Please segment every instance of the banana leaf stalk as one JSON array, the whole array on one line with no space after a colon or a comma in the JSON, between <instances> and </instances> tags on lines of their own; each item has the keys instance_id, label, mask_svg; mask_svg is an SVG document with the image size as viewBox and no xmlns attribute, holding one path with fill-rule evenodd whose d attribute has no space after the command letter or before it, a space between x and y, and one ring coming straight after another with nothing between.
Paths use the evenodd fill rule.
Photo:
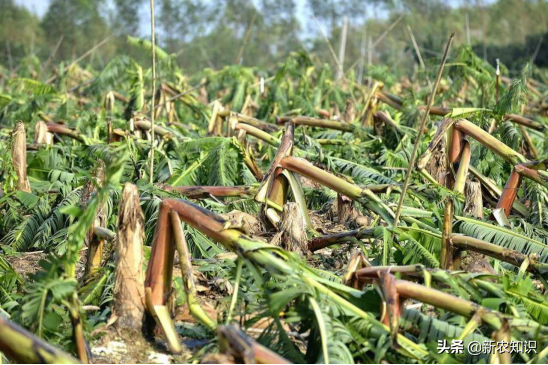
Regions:
<instances>
[{"instance_id":1,"label":"banana leaf stalk","mask_svg":"<svg viewBox=\"0 0 548 365\"><path fill-rule=\"evenodd\" d=\"M379 278L382 273L390 272L391 273L399 273L404 275L413 276L421 276L425 270L440 270L438 269L426 269L423 265L419 264L414 265L392 266L375 266L363 268L355 271L354 276L358 281L363 282L370 282L370 278L371 279Z\"/></svg>"},{"instance_id":2,"label":"banana leaf stalk","mask_svg":"<svg viewBox=\"0 0 548 365\"><path fill-rule=\"evenodd\" d=\"M387 112L383 111L377 111L374 115L374 117L382 122L388 126L396 130L397 131L399 131L400 127L399 126L390 116Z\"/></svg>"},{"instance_id":3,"label":"banana leaf stalk","mask_svg":"<svg viewBox=\"0 0 548 365\"><path fill-rule=\"evenodd\" d=\"M52 346L25 329L1 316L0 317L0 353L5 354L8 359L15 363L24 363L35 364L39 363L56 364L74 364L79 363L78 359Z\"/></svg>"},{"instance_id":4,"label":"banana leaf stalk","mask_svg":"<svg viewBox=\"0 0 548 365\"><path fill-rule=\"evenodd\" d=\"M308 249L312 252L337 244L349 243L353 243L365 238L374 238L374 228L369 228L367 229L360 229L337 233L326 235L319 237L312 238L308 243Z\"/></svg>"},{"instance_id":5,"label":"banana leaf stalk","mask_svg":"<svg viewBox=\"0 0 548 365\"><path fill-rule=\"evenodd\" d=\"M455 164L459 159L461 155L464 144L464 137L463 133L453 126L450 133L451 138L448 144L450 147L447 155L449 160L450 164Z\"/></svg>"},{"instance_id":6,"label":"banana leaf stalk","mask_svg":"<svg viewBox=\"0 0 548 365\"><path fill-rule=\"evenodd\" d=\"M519 126L523 136L524 136L530 155L533 159L538 159L539 155L537 150L529 134L525 128L525 127L521 126L521 125Z\"/></svg>"},{"instance_id":7,"label":"banana leaf stalk","mask_svg":"<svg viewBox=\"0 0 548 365\"><path fill-rule=\"evenodd\" d=\"M544 130L544 126L540 123L520 115L514 114L508 114L503 117L503 120L509 120L521 126L527 127L536 130L540 131Z\"/></svg>"},{"instance_id":8,"label":"banana leaf stalk","mask_svg":"<svg viewBox=\"0 0 548 365\"><path fill-rule=\"evenodd\" d=\"M462 235L453 234L450 238L451 244L454 246L464 250L471 250L497 259L511 264L520 268L524 262L528 259L527 271L543 276L548 272L548 264L539 263L537 260L536 255L530 255L528 256L516 251L509 249L484 241L475 238Z\"/></svg>"},{"instance_id":9,"label":"banana leaf stalk","mask_svg":"<svg viewBox=\"0 0 548 365\"><path fill-rule=\"evenodd\" d=\"M154 133L164 138L168 139L172 139L173 137L173 133L169 130L163 127L158 125L154 125ZM140 121L135 121L135 126L140 129L146 131L150 131L152 126L152 122L145 120L138 120Z\"/></svg>"},{"instance_id":10,"label":"banana leaf stalk","mask_svg":"<svg viewBox=\"0 0 548 365\"><path fill-rule=\"evenodd\" d=\"M163 190L171 192L177 192L191 199L199 199L208 198L212 196L217 198L222 197L237 197L254 196L258 190L258 186L254 185L234 186L229 187L221 186L173 186L162 184L158 186Z\"/></svg>"},{"instance_id":11,"label":"banana leaf stalk","mask_svg":"<svg viewBox=\"0 0 548 365\"><path fill-rule=\"evenodd\" d=\"M244 131L248 134L269 144L275 147L279 147L280 143L278 139L274 137L270 134L260 129L248 124L242 123L237 123L234 129Z\"/></svg>"},{"instance_id":12,"label":"banana leaf stalk","mask_svg":"<svg viewBox=\"0 0 548 365\"><path fill-rule=\"evenodd\" d=\"M189 312L201 323L213 331L217 325L213 319L211 319L198 302L196 288L194 283L190 253L188 249L180 219L177 213L173 209L170 213L171 221L174 232L175 244L177 251L179 254L179 261L181 269L183 285L185 291Z\"/></svg>"},{"instance_id":13,"label":"banana leaf stalk","mask_svg":"<svg viewBox=\"0 0 548 365\"><path fill-rule=\"evenodd\" d=\"M182 352L182 347L168 308L168 304L171 294L172 279L175 247L173 243L173 230L170 215L171 207L163 202L160 206L158 216L150 258L146 273L145 282L145 302L148 313L152 316L157 324L162 330L165 336L168 347L171 353L178 354Z\"/></svg>"},{"instance_id":14,"label":"banana leaf stalk","mask_svg":"<svg viewBox=\"0 0 548 365\"><path fill-rule=\"evenodd\" d=\"M461 119L454 122L454 127L473 138L496 154L497 154L513 165L528 161L525 157L512 149L496 138L474 124L464 119Z\"/></svg>"},{"instance_id":15,"label":"banana leaf stalk","mask_svg":"<svg viewBox=\"0 0 548 365\"><path fill-rule=\"evenodd\" d=\"M437 308L440 308L471 319L474 315L478 315L482 321L495 330L500 330L506 321L513 327L523 333L526 337L531 338L535 337L537 332L546 333L546 328L531 320L512 317L479 305L475 303L455 296L423 285L408 281L402 280L396 280L396 286L398 293L401 297L415 300L432 305Z\"/></svg>"},{"instance_id":16,"label":"banana leaf stalk","mask_svg":"<svg viewBox=\"0 0 548 365\"><path fill-rule=\"evenodd\" d=\"M429 114L433 115L444 116L451 114L451 113L453 109L451 108L440 107L436 106L432 106L429 111ZM424 111L426 110L426 106L419 106L417 110Z\"/></svg>"},{"instance_id":17,"label":"banana leaf stalk","mask_svg":"<svg viewBox=\"0 0 548 365\"><path fill-rule=\"evenodd\" d=\"M519 174L524 177L526 177L535 182L545 187L548 187L548 179L546 176L539 173L538 170L527 167L527 164L520 164L515 166L514 170Z\"/></svg>"},{"instance_id":18,"label":"banana leaf stalk","mask_svg":"<svg viewBox=\"0 0 548 365\"><path fill-rule=\"evenodd\" d=\"M315 127L325 128L351 132L355 130L355 126L351 124L339 121L328 120L316 118L301 116L291 117L288 121L288 117L283 117L278 119L278 123L284 123L290 121L296 125L303 125Z\"/></svg>"},{"instance_id":19,"label":"banana leaf stalk","mask_svg":"<svg viewBox=\"0 0 548 365\"><path fill-rule=\"evenodd\" d=\"M381 101L389 105L398 110L400 110L403 108L401 99L391 94L389 94L379 90L379 91L376 92L376 97Z\"/></svg>"},{"instance_id":20,"label":"banana leaf stalk","mask_svg":"<svg viewBox=\"0 0 548 365\"><path fill-rule=\"evenodd\" d=\"M261 364L290 364L290 362L269 349L256 342L256 341L246 335L240 329L234 325L230 325L226 326L217 326L217 334L221 353L225 353L229 354L240 363L250 364L254 363Z\"/></svg>"},{"instance_id":21,"label":"banana leaf stalk","mask_svg":"<svg viewBox=\"0 0 548 365\"><path fill-rule=\"evenodd\" d=\"M395 276L388 272L380 273L380 279L379 281L383 298L383 307L385 308L383 322L385 325L389 325L391 333L391 337L393 346L397 346L397 342L400 318L403 311L403 301L400 301L400 297L397 289Z\"/></svg>"},{"instance_id":22,"label":"banana leaf stalk","mask_svg":"<svg viewBox=\"0 0 548 365\"><path fill-rule=\"evenodd\" d=\"M250 146L249 146L245 137L246 133L245 131L239 131L237 140L233 142L239 149L242 155L243 161L249 169L256 179L262 181L264 176L258 165L254 156L253 151Z\"/></svg>"},{"instance_id":23,"label":"banana leaf stalk","mask_svg":"<svg viewBox=\"0 0 548 365\"><path fill-rule=\"evenodd\" d=\"M238 113L227 110L217 111L217 115L221 117L226 118L231 116L236 118L240 122L250 125L265 132L270 132L270 133L278 131L279 127L273 124L268 123L252 117Z\"/></svg>"},{"instance_id":24,"label":"banana leaf stalk","mask_svg":"<svg viewBox=\"0 0 548 365\"><path fill-rule=\"evenodd\" d=\"M84 144L87 144L86 137L83 135L78 131L68 127L68 126L60 124L54 123L47 123L47 128L49 133L52 133L69 137L78 141Z\"/></svg>"},{"instance_id":25,"label":"banana leaf stalk","mask_svg":"<svg viewBox=\"0 0 548 365\"><path fill-rule=\"evenodd\" d=\"M280 166L326 186L340 194L344 195L363 204L374 212L382 217L387 223L392 224L394 217L393 211L375 194L367 188L362 188L354 184L352 184L336 176L313 165L309 162L303 159L289 156L284 158L280 161Z\"/></svg>"},{"instance_id":26,"label":"banana leaf stalk","mask_svg":"<svg viewBox=\"0 0 548 365\"><path fill-rule=\"evenodd\" d=\"M520 185L522 180L522 176L515 168L511 173L506 183L506 184L497 204L496 209L503 209L507 218L510 215L511 209L515 200Z\"/></svg>"}]
</instances>

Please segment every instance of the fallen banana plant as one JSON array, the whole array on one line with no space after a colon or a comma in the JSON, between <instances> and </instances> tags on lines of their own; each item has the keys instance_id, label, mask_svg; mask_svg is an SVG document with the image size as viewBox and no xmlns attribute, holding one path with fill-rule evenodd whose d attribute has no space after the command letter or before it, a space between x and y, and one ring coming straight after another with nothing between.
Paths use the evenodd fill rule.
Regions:
<instances>
[{"instance_id":1,"label":"fallen banana plant","mask_svg":"<svg viewBox=\"0 0 548 365\"><path fill-rule=\"evenodd\" d=\"M10 321L0 316L0 352L6 355L9 360L19 363L25 363L70 364L80 363L77 359L66 353L55 348L33 334Z\"/></svg>"}]
</instances>

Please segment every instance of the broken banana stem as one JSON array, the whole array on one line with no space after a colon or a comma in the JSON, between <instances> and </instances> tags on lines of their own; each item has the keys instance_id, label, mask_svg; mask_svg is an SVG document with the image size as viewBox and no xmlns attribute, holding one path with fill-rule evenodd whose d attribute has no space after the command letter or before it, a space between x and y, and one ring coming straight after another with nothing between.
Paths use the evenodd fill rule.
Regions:
<instances>
[{"instance_id":1,"label":"broken banana stem","mask_svg":"<svg viewBox=\"0 0 548 365\"><path fill-rule=\"evenodd\" d=\"M464 190L469 168L470 163L471 153L470 143L466 140L464 140L463 148L462 149L460 162L458 171L455 179L454 190L460 194L464 194Z\"/></svg>"},{"instance_id":2,"label":"broken banana stem","mask_svg":"<svg viewBox=\"0 0 548 365\"><path fill-rule=\"evenodd\" d=\"M266 205L268 207L269 206L268 202L271 201L276 205L281 207L285 202L287 191L288 182L286 177L282 175L279 166L280 161L285 157L293 155L294 129L294 123L288 123L280 145L276 152L276 153L267 172L264 176L259 189L255 196L255 200Z\"/></svg>"},{"instance_id":3,"label":"broken banana stem","mask_svg":"<svg viewBox=\"0 0 548 365\"><path fill-rule=\"evenodd\" d=\"M26 363L69 364L79 363L78 359L52 346L25 329L3 317L4 316L0 316L0 353L3 353L8 359L14 363Z\"/></svg>"},{"instance_id":4,"label":"broken banana stem","mask_svg":"<svg viewBox=\"0 0 548 365\"><path fill-rule=\"evenodd\" d=\"M162 184L158 186L163 190L171 192L177 192L191 199L197 199L208 198L212 196L217 197L235 197L252 196L256 194L258 190L258 186L254 185L234 186L229 187L221 186L173 186Z\"/></svg>"},{"instance_id":5,"label":"broken banana stem","mask_svg":"<svg viewBox=\"0 0 548 365\"><path fill-rule=\"evenodd\" d=\"M200 305L197 298L197 293L193 277L191 259L187 244L179 216L175 211L171 211L170 215L174 236L176 248L179 255L179 261L182 275L183 287L185 291L187 301L190 312L195 319L213 331L217 325L214 320L210 318Z\"/></svg>"},{"instance_id":6,"label":"broken banana stem","mask_svg":"<svg viewBox=\"0 0 548 365\"><path fill-rule=\"evenodd\" d=\"M334 175L315 166L306 160L299 158L289 156L282 159L279 165L284 168L290 170L330 188L340 194L344 195L365 205L383 218L386 222L391 224L394 217L394 213L389 207L385 205L379 197L370 190L366 188L362 188L354 184L348 182Z\"/></svg>"},{"instance_id":7,"label":"broken banana stem","mask_svg":"<svg viewBox=\"0 0 548 365\"><path fill-rule=\"evenodd\" d=\"M380 90L376 92L376 97L381 101L384 103L389 105L398 110L400 110L403 108L402 104L402 100L393 95L384 92Z\"/></svg>"},{"instance_id":8,"label":"broken banana stem","mask_svg":"<svg viewBox=\"0 0 548 365\"><path fill-rule=\"evenodd\" d=\"M292 363L280 356L271 350L262 345L261 345L241 331L236 325L228 325L226 326L219 326L217 329L220 351L228 354L235 358L239 363L276 364L289 364Z\"/></svg>"},{"instance_id":9,"label":"broken banana stem","mask_svg":"<svg viewBox=\"0 0 548 365\"><path fill-rule=\"evenodd\" d=\"M86 138L79 132L65 125L54 123L47 123L47 126L48 132L66 136L76 140L84 144L86 144Z\"/></svg>"},{"instance_id":10,"label":"broken banana stem","mask_svg":"<svg viewBox=\"0 0 548 365\"><path fill-rule=\"evenodd\" d=\"M165 128L157 125L155 125L154 128L154 134L166 138L170 139L173 138L172 132ZM135 126L140 129L142 130L149 131L151 130L152 124L150 121L142 120L138 120L140 121L135 121Z\"/></svg>"},{"instance_id":11,"label":"broken banana stem","mask_svg":"<svg viewBox=\"0 0 548 365\"><path fill-rule=\"evenodd\" d=\"M447 118L443 120L441 124L438 128L431 141L429 144L427 149L419 159L417 162L417 169L421 171L425 169L432 155L432 153L435 148L442 140L447 132L451 130L455 120Z\"/></svg>"},{"instance_id":12,"label":"broken banana stem","mask_svg":"<svg viewBox=\"0 0 548 365\"><path fill-rule=\"evenodd\" d=\"M376 118L388 126L394 128L392 129L398 130L400 129L399 125L393 120L387 112L383 111L377 111L374 115L375 119Z\"/></svg>"},{"instance_id":13,"label":"broken banana stem","mask_svg":"<svg viewBox=\"0 0 548 365\"><path fill-rule=\"evenodd\" d=\"M484 241L475 238L462 235L457 235L455 234L450 237L451 244L456 247L465 250L469 250L477 252L497 259L511 264L515 266L519 267L523 264L525 260L529 260L529 264L527 267L527 271L541 275L543 272L548 270L548 264L538 263L533 254L528 256L514 250L507 249L503 247Z\"/></svg>"},{"instance_id":14,"label":"broken banana stem","mask_svg":"<svg viewBox=\"0 0 548 365\"><path fill-rule=\"evenodd\" d=\"M519 189L522 179L522 174L521 176L515 168L514 168L509 177L501 194L497 204L496 209L503 209L507 218L510 215L512 207L516 198L518 189Z\"/></svg>"},{"instance_id":15,"label":"broken banana stem","mask_svg":"<svg viewBox=\"0 0 548 365\"><path fill-rule=\"evenodd\" d=\"M516 318L506 316L501 313L479 305L475 303L455 296L426 286L408 281L400 280L396 280L396 287L400 297L412 299L432 305L437 308L439 308L470 318L477 314L483 322L489 325L495 330L499 330L502 326L504 321L508 320L511 324ZM537 329L541 326L535 321L517 319L515 324L528 326L530 328Z\"/></svg>"},{"instance_id":16,"label":"broken banana stem","mask_svg":"<svg viewBox=\"0 0 548 365\"><path fill-rule=\"evenodd\" d=\"M252 117L239 113L234 112L227 110L222 110L217 113L218 116L226 118L231 116L236 117L238 121L252 126L261 130L265 132L275 132L279 130L279 127L273 124L268 123L260 120L256 118Z\"/></svg>"},{"instance_id":17,"label":"broken banana stem","mask_svg":"<svg viewBox=\"0 0 548 365\"><path fill-rule=\"evenodd\" d=\"M317 118L301 116L297 116L289 119L293 124L298 125L303 125L315 127L325 128L344 131L354 132L355 126L349 123L338 121L328 120ZM287 117L283 117L278 120L279 123L283 123L287 121Z\"/></svg>"},{"instance_id":18,"label":"broken banana stem","mask_svg":"<svg viewBox=\"0 0 548 365\"><path fill-rule=\"evenodd\" d=\"M544 129L544 126L540 123L520 115L514 114L508 114L503 117L503 120L509 120L516 123L516 124L536 130L541 131Z\"/></svg>"},{"instance_id":19,"label":"broken banana stem","mask_svg":"<svg viewBox=\"0 0 548 365\"><path fill-rule=\"evenodd\" d=\"M496 198L500 198L503 191L500 187L493 182L490 178L488 178L482 174L474 167L470 165L469 170L472 175L479 180L482 185ZM523 216L528 217L530 213L529 209L522 203L518 200L514 200L512 207L514 209Z\"/></svg>"},{"instance_id":20,"label":"broken banana stem","mask_svg":"<svg viewBox=\"0 0 548 365\"><path fill-rule=\"evenodd\" d=\"M453 219L454 209L454 202L452 197L448 196L446 199L445 205L443 225L441 241L440 262L440 267L444 269L449 270L453 269L453 261L454 251L450 241L450 238L452 234Z\"/></svg>"},{"instance_id":21,"label":"broken banana stem","mask_svg":"<svg viewBox=\"0 0 548 365\"><path fill-rule=\"evenodd\" d=\"M374 238L374 228L365 229L353 230L350 231L331 234L319 237L312 238L308 243L308 249L312 252L337 244L352 243L365 238Z\"/></svg>"},{"instance_id":22,"label":"broken banana stem","mask_svg":"<svg viewBox=\"0 0 548 365\"><path fill-rule=\"evenodd\" d=\"M236 130L241 130L246 132L246 134L250 135L267 143L275 147L279 147L281 142L270 134L260 129L248 124L242 123L238 123L234 126Z\"/></svg>"},{"instance_id":23,"label":"broken banana stem","mask_svg":"<svg viewBox=\"0 0 548 365\"><path fill-rule=\"evenodd\" d=\"M474 124L464 119L460 119L454 123L454 127L461 131L465 134L473 138L496 154L503 158L512 165L516 165L527 161L527 159L522 155L506 145L490 134Z\"/></svg>"},{"instance_id":24,"label":"broken banana stem","mask_svg":"<svg viewBox=\"0 0 548 365\"><path fill-rule=\"evenodd\" d=\"M248 259L257 265L262 267L272 274L284 277L298 277L303 279L307 284L311 285L321 293L327 296L354 315L365 318L372 324L373 328L370 335L377 338L389 332L388 328L378 321L371 315L363 311L316 280L312 273L297 271L286 261L281 258L286 255L285 251L275 246L251 239L240 231L233 229L225 229L226 221L220 217L205 209L183 200L175 199L165 199L162 203L161 209L175 210L184 222L199 230L212 239L220 243L228 250L235 253L244 258ZM398 343L408 349L412 349L415 353L425 355L427 354L421 347L403 336L398 335ZM157 285L162 285L163 281L151 281L147 271L147 280ZM413 356L409 351L402 350L406 355ZM155 251L154 246L151 255L151 260L155 259L153 255ZM275 255L276 250L280 255ZM160 220L163 212L160 212Z\"/></svg>"}]
</instances>

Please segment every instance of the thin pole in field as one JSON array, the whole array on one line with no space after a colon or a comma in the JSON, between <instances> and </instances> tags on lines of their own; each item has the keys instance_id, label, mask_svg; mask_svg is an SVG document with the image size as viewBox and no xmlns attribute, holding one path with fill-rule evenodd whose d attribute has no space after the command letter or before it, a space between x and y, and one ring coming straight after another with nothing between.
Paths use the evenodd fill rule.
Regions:
<instances>
[{"instance_id":1,"label":"thin pole in field","mask_svg":"<svg viewBox=\"0 0 548 365\"><path fill-rule=\"evenodd\" d=\"M410 179L411 174L414 167L417 151L430 110L433 104L437 89L439 85L448 54L454 37L454 32L450 36L446 46L444 54L430 95L426 109L423 114L420 126L418 130L417 136L411 156L404 183L396 211L394 220L393 227L396 228L399 220L403 203ZM395 231L393 231L392 236L393 236Z\"/></svg>"},{"instance_id":2,"label":"thin pole in field","mask_svg":"<svg viewBox=\"0 0 548 365\"><path fill-rule=\"evenodd\" d=\"M155 104L156 80L156 76L155 43L155 33L154 10L154 0L150 0L151 26L151 39L152 61L152 90L151 113L151 140L150 163L150 171L149 175L150 183L153 183L154 160L155 136Z\"/></svg>"}]
</instances>

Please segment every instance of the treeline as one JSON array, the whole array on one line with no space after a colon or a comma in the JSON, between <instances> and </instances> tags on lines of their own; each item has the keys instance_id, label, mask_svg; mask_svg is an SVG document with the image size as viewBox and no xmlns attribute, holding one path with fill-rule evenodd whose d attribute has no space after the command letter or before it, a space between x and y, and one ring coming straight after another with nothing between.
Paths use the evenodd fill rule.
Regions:
<instances>
[{"instance_id":1,"label":"treeline","mask_svg":"<svg viewBox=\"0 0 548 365\"><path fill-rule=\"evenodd\" d=\"M456 32L455 44L471 43L478 55L492 62L498 58L511 69L519 69L523 63L534 58L536 65L545 65L548 61L545 49L548 39L538 46L539 35L547 31L548 4L544 1L530 0L501 0L495 3L467 0L460 2L460 7L454 7L454 2L437 0L309 0L303 2L292 0L156 0L157 37L160 46L168 52L176 55L177 62L189 73L208 67L217 69L230 64L239 64L269 68L293 51L303 51L316 54L321 60L335 65L333 54L338 52L343 19L348 19L348 35L346 45L345 69L358 68L360 59L365 63L389 65L391 73L407 73L418 67L418 57L411 40L414 35L424 61L438 56L450 32ZM28 55L34 55L44 64L49 57L51 63L73 60L88 52L88 59L93 67L101 68L116 55L128 54L139 61L148 62L148 56L127 43L127 36L149 37L149 0L52 0L44 16L39 18L14 0L0 0L0 65L9 70L21 67L21 62L30 62ZM322 31L327 35L330 45L325 40ZM390 33L384 32L396 23Z\"/></svg>"}]
</instances>

